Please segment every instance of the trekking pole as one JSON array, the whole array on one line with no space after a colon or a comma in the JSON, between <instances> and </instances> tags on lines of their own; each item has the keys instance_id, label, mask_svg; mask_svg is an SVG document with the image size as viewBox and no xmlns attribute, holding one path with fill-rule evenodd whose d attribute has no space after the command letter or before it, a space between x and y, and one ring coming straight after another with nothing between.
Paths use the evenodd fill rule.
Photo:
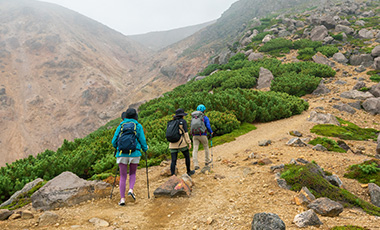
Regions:
<instances>
[{"instance_id":1,"label":"trekking pole","mask_svg":"<svg viewBox=\"0 0 380 230\"><path fill-rule=\"evenodd\" d=\"M147 152L145 152L146 165L146 169L147 183L148 198L149 199L150 199L149 186L148 172L147 157Z\"/></svg>"},{"instance_id":2,"label":"trekking pole","mask_svg":"<svg viewBox=\"0 0 380 230\"><path fill-rule=\"evenodd\" d=\"M119 168L118 166L115 174L114 181L111 192L110 197L110 199L112 199L112 195L114 187L115 187L116 179L118 172ZM114 157L116 155L117 151L117 149L115 149Z\"/></svg>"},{"instance_id":3,"label":"trekking pole","mask_svg":"<svg viewBox=\"0 0 380 230\"><path fill-rule=\"evenodd\" d=\"M213 148L212 139L212 134L210 134L211 149L210 152L211 150L211 166L213 169L213 157L212 146Z\"/></svg>"}]
</instances>

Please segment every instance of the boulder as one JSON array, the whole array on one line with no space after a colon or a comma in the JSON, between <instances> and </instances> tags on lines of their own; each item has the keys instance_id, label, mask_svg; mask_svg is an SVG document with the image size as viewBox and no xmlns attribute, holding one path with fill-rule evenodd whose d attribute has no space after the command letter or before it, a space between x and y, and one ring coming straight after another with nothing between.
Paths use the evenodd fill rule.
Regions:
<instances>
[{"instance_id":1,"label":"boulder","mask_svg":"<svg viewBox=\"0 0 380 230\"><path fill-rule=\"evenodd\" d=\"M374 60L373 68L376 70L380 70L380 57L376 57Z\"/></svg>"},{"instance_id":2,"label":"boulder","mask_svg":"<svg viewBox=\"0 0 380 230\"><path fill-rule=\"evenodd\" d=\"M285 224L280 218L277 214L269 213L256 213L253 218L252 224L251 225L251 229L254 230L284 230L286 229Z\"/></svg>"},{"instance_id":3,"label":"boulder","mask_svg":"<svg viewBox=\"0 0 380 230\"><path fill-rule=\"evenodd\" d=\"M358 65L356 66L363 65L365 67L369 67L374 64L373 56L372 58L371 54L361 54L357 55L352 55L350 58L350 64L353 65Z\"/></svg>"},{"instance_id":4,"label":"boulder","mask_svg":"<svg viewBox=\"0 0 380 230\"><path fill-rule=\"evenodd\" d=\"M321 26L317 26L313 29L312 30L310 35L310 39L313 41L323 41L326 36L328 36L328 31L326 27L322 25Z\"/></svg>"},{"instance_id":5,"label":"boulder","mask_svg":"<svg viewBox=\"0 0 380 230\"><path fill-rule=\"evenodd\" d=\"M375 47L371 52L372 57L375 57L373 58L378 57L380 56L380 45L379 45Z\"/></svg>"},{"instance_id":6,"label":"boulder","mask_svg":"<svg viewBox=\"0 0 380 230\"><path fill-rule=\"evenodd\" d=\"M26 193L27 193L36 186L40 183L41 183L44 181L40 178L38 178L33 181L28 183L20 190L16 192L6 201L0 205L0 207L3 207L9 205L13 202L19 199L20 196Z\"/></svg>"},{"instance_id":7,"label":"boulder","mask_svg":"<svg viewBox=\"0 0 380 230\"><path fill-rule=\"evenodd\" d=\"M259 78L258 77L257 89L267 88L270 87L271 83L274 78L273 74L267 69L260 67Z\"/></svg>"},{"instance_id":8,"label":"boulder","mask_svg":"<svg viewBox=\"0 0 380 230\"><path fill-rule=\"evenodd\" d=\"M296 137L297 138L293 138L287 142L287 145L295 147L303 147L308 145L303 142L302 141L300 138Z\"/></svg>"},{"instance_id":9,"label":"boulder","mask_svg":"<svg viewBox=\"0 0 380 230\"><path fill-rule=\"evenodd\" d=\"M8 219L14 212L15 211L10 211L7 209L0 209L0 221L2 221Z\"/></svg>"},{"instance_id":10,"label":"boulder","mask_svg":"<svg viewBox=\"0 0 380 230\"><path fill-rule=\"evenodd\" d=\"M348 62L348 60L342 53L338 52L339 53L335 53L333 56L333 60L334 60L339 63L343 63L343 64Z\"/></svg>"},{"instance_id":11,"label":"boulder","mask_svg":"<svg viewBox=\"0 0 380 230\"><path fill-rule=\"evenodd\" d=\"M303 187L298 194L294 196L294 200L297 205L301 205L306 207L309 204L314 200L316 199L314 195L309 191L307 187Z\"/></svg>"},{"instance_id":12,"label":"boulder","mask_svg":"<svg viewBox=\"0 0 380 230\"><path fill-rule=\"evenodd\" d=\"M191 190L191 189L188 185L184 180L174 175L173 175L163 184L154 191L154 196L157 197L170 197L181 196L185 195L186 196L190 196Z\"/></svg>"},{"instance_id":13,"label":"boulder","mask_svg":"<svg viewBox=\"0 0 380 230\"><path fill-rule=\"evenodd\" d=\"M361 20L357 20L355 23L355 25L360 26L365 26L365 21Z\"/></svg>"},{"instance_id":14,"label":"boulder","mask_svg":"<svg viewBox=\"0 0 380 230\"><path fill-rule=\"evenodd\" d=\"M327 148L326 148L322 145L320 144L315 145L312 149L318 151L328 151Z\"/></svg>"},{"instance_id":15,"label":"boulder","mask_svg":"<svg viewBox=\"0 0 380 230\"><path fill-rule=\"evenodd\" d=\"M328 29L334 29L337 23L334 19L333 16L327 15L320 18L320 24L324 26Z\"/></svg>"},{"instance_id":16,"label":"boulder","mask_svg":"<svg viewBox=\"0 0 380 230\"><path fill-rule=\"evenodd\" d=\"M331 67L335 66L335 63L331 61L327 58L321 54L320 53L316 53L318 54L315 54L312 58L315 63L317 63L327 65Z\"/></svg>"},{"instance_id":17,"label":"boulder","mask_svg":"<svg viewBox=\"0 0 380 230\"><path fill-rule=\"evenodd\" d=\"M327 216L332 217L338 216L342 211L343 213L343 205L340 204L340 203L333 201L328 198L324 197L321 197L311 202L307 207L314 210L317 213L323 216Z\"/></svg>"},{"instance_id":18,"label":"boulder","mask_svg":"<svg viewBox=\"0 0 380 230\"><path fill-rule=\"evenodd\" d=\"M380 188L377 184L373 183L369 183L368 186L368 190L370 195L371 201L371 203L378 207L380 207Z\"/></svg>"},{"instance_id":19,"label":"boulder","mask_svg":"<svg viewBox=\"0 0 380 230\"><path fill-rule=\"evenodd\" d=\"M59 220L59 216L55 213L48 211L46 211L40 216L38 222L38 226L44 226L55 225Z\"/></svg>"},{"instance_id":20,"label":"boulder","mask_svg":"<svg viewBox=\"0 0 380 230\"><path fill-rule=\"evenodd\" d=\"M319 95L328 94L331 90L327 88L324 84L323 80L321 80L318 86L312 93L314 95Z\"/></svg>"},{"instance_id":21,"label":"boulder","mask_svg":"<svg viewBox=\"0 0 380 230\"><path fill-rule=\"evenodd\" d=\"M354 33L354 29L348 26L342 25L336 25L335 30L336 33L345 32L343 33L348 34L350 35Z\"/></svg>"},{"instance_id":22,"label":"boulder","mask_svg":"<svg viewBox=\"0 0 380 230\"><path fill-rule=\"evenodd\" d=\"M311 209L308 210L295 216L293 223L295 223L298 227L302 228L310 226L319 226L323 224L318 217L315 212Z\"/></svg>"},{"instance_id":23,"label":"boulder","mask_svg":"<svg viewBox=\"0 0 380 230\"><path fill-rule=\"evenodd\" d=\"M88 200L101 198L105 197L109 195L111 190L111 185L108 183L100 181L87 181L78 177L74 174L70 172L64 172L59 175L51 180L42 187L31 196L32 204L33 208L40 210L49 210L61 207L65 207L75 205Z\"/></svg>"},{"instance_id":24,"label":"boulder","mask_svg":"<svg viewBox=\"0 0 380 230\"><path fill-rule=\"evenodd\" d=\"M364 101L362 105L363 109L373 115L380 114L380 97L378 98L370 98Z\"/></svg>"},{"instance_id":25,"label":"boulder","mask_svg":"<svg viewBox=\"0 0 380 230\"><path fill-rule=\"evenodd\" d=\"M268 42L274 38L274 36L270 34L269 34L265 36L262 40L263 43L267 43Z\"/></svg>"},{"instance_id":26,"label":"boulder","mask_svg":"<svg viewBox=\"0 0 380 230\"><path fill-rule=\"evenodd\" d=\"M364 92L356 90L349 90L351 91L342 92L340 96L344 98L351 99L361 100L365 100L369 98L373 98L375 96L369 92Z\"/></svg>"},{"instance_id":27,"label":"boulder","mask_svg":"<svg viewBox=\"0 0 380 230\"><path fill-rule=\"evenodd\" d=\"M329 184L331 184L338 187L343 188L343 183L337 175L334 174L330 176L326 176L325 179L331 183Z\"/></svg>"},{"instance_id":28,"label":"boulder","mask_svg":"<svg viewBox=\"0 0 380 230\"><path fill-rule=\"evenodd\" d=\"M351 114L353 114L357 111L356 110L347 104L342 103L338 103L340 104L333 105L333 108L340 110L338 111L343 111L347 112Z\"/></svg>"},{"instance_id":29,"label":"boulder","mask_svg":"<svg viewBox=\"0 0 380 230\"><path fill-rule=\"evenodd\" d=\"M335 116L331 115L332 114L327 114L319 113L315 111L312 111L307 119L308 121L320 124L331 124L335 125L340 126L340 124Z\"/></svg>"},{"instance_id":30,"label":"boulder","mask_svg":"<svg viewBox=\"0 0 380 230\"><path fill-rule=\"evenodd\" d=\"M358 34L359 38L366 39L370 39L374 38L373 31L369 31L366 29L363 29L359 30Z\"/></svg>"},{"instance_id":31,"label":"boulder","mask_svg":"<svg viewBox=\"0 0 380 230\"><path fill-rule=\"evenodd\" d=\"M264 55L260 53L256 53L255 52L251 53L248 57L248 60L251 61L256 61L260 59L264 58Z\"/></svg>"},{"instance_id":32,"label":"boulder","mask_svg":"<svg viewBox=\"0 0 380 230\"><path fill-rule=\"evenodd\" d=\"M352 90L358 90L362 88L366 87L366 86L365 82L361 81L358 81L355 85Z\"/></svg>"}]
</instances>

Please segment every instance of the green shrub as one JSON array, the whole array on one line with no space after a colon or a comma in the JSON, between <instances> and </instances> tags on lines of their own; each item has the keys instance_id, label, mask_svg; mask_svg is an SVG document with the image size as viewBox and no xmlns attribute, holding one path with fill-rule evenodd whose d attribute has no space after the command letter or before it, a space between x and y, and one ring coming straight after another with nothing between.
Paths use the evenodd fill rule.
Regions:
<instances>
[{"instance_id":1,"label":"green shrub","mask_svg":"<svg viewBox=\"0 0 380 230\"><path fill-rule=\"evenodd\" d=\"M292 41L282 38L275 38L266 43L261 47L259 49L260 52L267 52L271 54L286 53L290 52L289 51L292 47L293 46Z\"/></svg>"},{"instance_id":2,"label":"green shrub","mask_svg":"<svg viewBox=\"0 0 380 230\"><path fill-rule=\"evenodd\" d=\"M333 46L323 46L316 49L318 50L316 51L320 52L327 57L332 57L335 53L339 52L339 49L337 47Z\"/></svg>"},{"instance_id":3,"label":"green shrub","mask_svg":"<svg viewBox=\"0 0 380 230\"><path fill-rule=\"evenodd\" d=\"M322 46L322 42L318 41L312 41L308 39L301 39L293 42L294 49L298 49L311 48L315 50L315 49Z\"/></svg>"},{"instance_id":4,"label":"green shrub","mask_svg":"<svg viewBox=\"0 0 380 230\"><path fill-rule=\"evenodd\" d=\"M305 48L298 50L298 54L297 59L306 61L311 60L312 60L312 58L316 53L313 48Z\"/></svg>"},{"instance_id":5,"label":"green shrub","mask_svg":"<svg viewBox=\"0 0 380 230\"><path fill-rule=\"evenodd\" d=\"M346 225L342 226L336 226L330 229L331 230L369 230L368 228L357 226L349 225Z\"/></svg>"},{"instance_id":6,"label":"green shrub","mask_svg":"<svg viewBox=\"0 0 380 230\"><path fill-rule=\"evenodd\" d=\"M380 186L380 161L375 159L371 160L369 160L359 164L352 165L347 169L348 171L344 176L344 177L357 180L361 183L375 183Z\"/></svg>"},{"instance_id":7,"label":"green shrub","mask_svg":"<svg viewBox=\"0 0 380 230\"><path fill-rule=\"evenodd\" d=\"M200 76L207 76L213 72L214 71L218 69L219 65L217 64L212 64L208 66L203 70L203 71L198 74Z\"/></svg>"},{"instance_id":8,"label":"green shrub","mask_svg":"<svg viewBox=\"0 0 380 230\"><path fill-rule=\"evenodd\" d=\"M289 72L284 74L280 77L275 78L272 82L271 86L271 90L277 92L284 92L289 94L290 95L299 96L297 97L303 96L312 92L317 88L321 79L320 78L308 75L305 75L301 73L291 72Z\"/></svg>"},{"instance_id":9,"label":"green shrub","mask_svg":"<svg viewBox=\"0 0 380 230\"><path fill-rule=\"evenodd\" d=\"M328 151L340 152L343 153L347 151L343 149L338 145L338 143L337 142L331 139L324 137L317 137L309 142L309 144L315 145L320 144L325 147Z\"/></svg>"},{"instance_id":10,"label":"green shrub","mask_svg":"<svg viewBox=\"0 0 380 230\"><path fill-rule=\"evenodd\" d=\"M343 34L341 33L335 35L331 35L334 39L338 41L342 41L343 39Z\"/></svg>"},{"instance_id":11,"label":"green shrub","mask_svg":"<svg viewBox=\"0 0 380 230\"><path fill-rule=\"evenodd\" d=\"M260 33L254 37L253 37L252 41L259 41L261 42L265 36L269 34L274 34L271 32L262 32Z\"/></svg>"},{"instance_id":12,"label":"green shrub","mask_svg":"<svg viewBox=\"0 0 380 230\"><path fill-rule=\"evenodd\" d=\"M336 137L347 140L367 140L371 139L376 140L377 136L379 132L378 130L370 128L361 128L354 124L350 122L337 118L340 123L343 126L339 126L328 124L321 124L314 126L311 130L312 133L315 133L319 135L331 137Z\"/></svg>"},{"instance_id":13,"label":"green shrub","mask_svg":"<svg viewBox=\"0 0 380 230\"><path fill-rule=\"evenodd\" d=\"M332 200L343 203L346 206L356 206L361 208L369 214L373 215L380 216L380 207L376 207L376 206L363 200L344 189L331 185L322 175L321 170L318 166L312 163L304 165L285 165L285 169L281 176L291 187L291 190L296 191L300 191L303 187L307 187L310 191L316 198L325 197L329 198Z\"/></svg>"}]
</instances>

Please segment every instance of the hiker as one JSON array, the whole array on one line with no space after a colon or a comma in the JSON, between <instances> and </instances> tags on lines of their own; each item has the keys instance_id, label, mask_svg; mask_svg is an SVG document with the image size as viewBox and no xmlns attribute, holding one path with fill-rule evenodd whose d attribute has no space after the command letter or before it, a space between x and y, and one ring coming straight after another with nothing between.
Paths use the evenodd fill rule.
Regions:
<instances>
[{"instance_id":1,"label":"hiker","mask_svg":"<svg viewBox=\"0 0 380 230\"><path fill-rule=\"evenodd\" d=\"M170 169L171 171L171 175L175 175L176 165L179 150L180 151L181 151L185 157L185 161L186 165L187 173L190 177L192 175L196 172L195 171L190 169L190 159L189 150L191 147L191 141L189 137L187 125L187 122L182 118L188 114L186 113L185 113L183 109L180 108L175 111L175 115L173 117L173 121L178 119L179 125L179 131L180 137L178 141L176 142L171 142L169 143L169 147L171 155L171 165Z\"/></svg>"},{"instance_id":2,"label":"hiker","mask_svg":"<svg viewBox=\"0 0 380 230\"><path fill-rule=\"evenodd\" d=\"M208 131L209 131L212 138L213 133L210 123L209 119L205 114L206 107L202 104L201 104L197 106L197 111L193 112L192 115L191 129L193 137L193 159L194 169L197 170L199 169L198 154L199 144L201 143L203 145L205 152L205 164L206 166L210 164L211 163L208 143L207 132ZM201 124L197 124L196 118L201 120L197 121Z\"/></svg>"},{"instance_id":3,"label":"hiker","mask_svg":"<svg viewBox=\"0 0 380 230\"><path fill-rule=\"evenodd\" d=\"M135 109L130 108L122 114L123 120L117 128L113 137L112 142L113 146L117 149L116 153L117 163L119 165L120 177L119 187L121 200L118 204L121 206L125 206L125 194L126 190L127 170L129 164L129 182L128 201L134 202L136 199L133 189L136 181L136 172L140 159L141 155L141 150L145 152L149 149L148 148L142 125L138 123L138 115ZM126 148L125 145L129 145Z\"/></svg>"}]
</instances>

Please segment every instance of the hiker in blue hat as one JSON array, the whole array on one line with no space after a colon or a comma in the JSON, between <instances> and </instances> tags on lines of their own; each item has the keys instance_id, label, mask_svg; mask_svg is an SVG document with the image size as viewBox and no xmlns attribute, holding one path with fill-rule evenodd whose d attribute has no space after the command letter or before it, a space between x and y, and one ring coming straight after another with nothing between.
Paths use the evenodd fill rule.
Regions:
<instances>
[{"instance_id":1,"label":"hiker in blue hat","mask_svg":"<svg viewBox=\"0 0 380 230\"><path fill-rule=\"evenodd\" d=\"M197 170L199 169L198 154L199 144L201 143L203 145L205 152L205 164L206 166L211 163L210 155L209 150L207 134L207 130L209 132L211 136L213 135L213 131L212 131L209 118L205 115L205 113L206 107L202 104L201 104L197 106L197 111L196 111L191 114L192 118L191 125L191 130L193 137L193 163L195 168L193 169Z\"/></svg>"}]
</instances>

